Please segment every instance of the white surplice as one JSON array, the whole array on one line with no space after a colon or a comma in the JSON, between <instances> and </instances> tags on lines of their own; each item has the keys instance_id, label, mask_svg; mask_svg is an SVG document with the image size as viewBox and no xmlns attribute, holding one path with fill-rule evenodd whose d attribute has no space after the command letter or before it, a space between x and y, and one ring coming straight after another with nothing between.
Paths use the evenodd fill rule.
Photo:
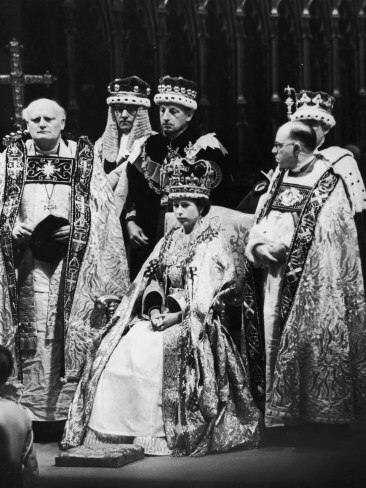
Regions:
<instances>
[{"instance_id":1,"label":"white surplice","mask_svg":"<svg viewBox=\"0 0 366 488\"><path fill-rule=\"evenodd\" d=\"M18 268L19 277L33 269L33 290L30 290L30 296L33 295L37 334L37 351L22 351L22 359L24 391L21 402L30 411L33 420L43 421L65 420L75 385L69 384L64 387L60 380L63 354L63 326L61 313L55 317L56 311L50 307L50 292L58 293L61 279L63 260L57 265L39 260L34 258L28 247L24 253ZM50 214L70 220L70 204L71 186L62 184L25 183L17 220L33 228ZM68 147L61 138L60 145L54 151L42 152L35 147L33 140L29 140L26 144L28 156L40 154L64 157L75 157L76 149L76 143L70 140Z\"/></svg>"}]
</instances>

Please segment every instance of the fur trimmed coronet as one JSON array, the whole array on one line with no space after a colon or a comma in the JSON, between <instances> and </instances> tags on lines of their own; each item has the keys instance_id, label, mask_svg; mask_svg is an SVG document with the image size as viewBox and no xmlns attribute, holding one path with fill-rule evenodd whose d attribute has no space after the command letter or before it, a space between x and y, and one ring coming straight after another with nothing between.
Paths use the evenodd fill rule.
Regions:
<instances>
[{"instance_id":1,"label":"fur trimmed coronet","mask_svg":"<svg viewBox=\"0 0 366 488\"><path fill-rule=\"evenodd\" d=\"M171 77L168 75L159 79L158 92L154 97L154 102L158 105L166 103L174 103L192 110L197 110L197 104L196 100L197 94L197 86L195 82L181 77Z\"/></svg>"},{"instance_id":2,"label":"fur trimmed coronet","mask_svg":"<svg viewBox=\"0 0 366 488\"><path fill-rule=\"evenodd\" d=\"M119 104L126 105L134 105L149 108L151 104L148 98L151 92L150 85L140 78L136 76L122 78L118 78L111 82L108 87L110 95L107 99L107 105L114 105Z\"/></svg>"},{"instance_id":3,"label":"fur trimmed coronet","mask_svg":"<svg viewBox=\"0 0 366 488\"><path fill-rule=\"evenodd\" d=\"M291 116L291 120L316 120L325 124L331 128L336 124L335 120L332 114L335 98L322 91L314 92L306 90L303 90L296 94L296 99L295 104L296 110Z\"/></svg>"}]
</instances>

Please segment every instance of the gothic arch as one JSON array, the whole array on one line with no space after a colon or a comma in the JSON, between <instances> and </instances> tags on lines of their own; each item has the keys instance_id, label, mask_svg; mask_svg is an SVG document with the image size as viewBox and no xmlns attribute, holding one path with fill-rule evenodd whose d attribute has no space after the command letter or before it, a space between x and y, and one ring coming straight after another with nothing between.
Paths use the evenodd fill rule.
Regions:
<instances>
[{"instance_id":1,"label":"gothic arch","mask_svg":"<svg viewBox=\"0 0 366 488\"><path fill-rule=\"evenodd\" d=\"M165 74L188 76L199 83L199 109L193 121L204 129L217 131L228 146L233 163L233 170L238 192L260 175L258 169L268 169L272 162L270 153L272 138L279 124L286 120L283 89L288 83L295 88L323 89L336 97L336 127L331 132L327 142L341 145L353 141L366 151L366 0L66 0L62 1L38 0L0 0L8 6L0 12L3 25L0 50L1 74L8 74L10 65L6 44L14 35L24 42L24 72L41 73L48 69L58 78L50 90L35 86L25 88L26 101L40 95L57 96L73 116L75 127L95 140L102 132L105 126L107 86L113 77L137 74L151 83L154 91L159 76ZM11 88L1 85L1 130L3 134L11 129L8 115L12 109ZM52 7L52 15L44 15ZM158 127L158 117L152 122ZM154 108L151 115L157 116Z\"/></svg>"}]
</instances>

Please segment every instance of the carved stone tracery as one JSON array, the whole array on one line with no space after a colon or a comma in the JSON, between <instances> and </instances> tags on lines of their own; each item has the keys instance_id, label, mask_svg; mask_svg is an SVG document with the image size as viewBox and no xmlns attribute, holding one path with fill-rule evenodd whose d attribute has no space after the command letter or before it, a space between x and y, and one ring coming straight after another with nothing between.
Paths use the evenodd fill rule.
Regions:
<instances>
[{"instance_id":1,"label":"carved stone tracery","mask_svg":"<svg viewBox=\"0 0 366 488\"><path fill-rule=\"evenodd\" d=\"M37 0L31 8L25 6L24 39L19 39L25 46L25 72L44 72L40 62L49 56L50 46L54 46L55 53L51 71L59 78L54 90L69 111L69 120L84 133L101 134L104 128L106 88L112 77L136 74L147 80L155 91L158 78L163 75L184 76L196 80L199 87L199 109L193 119L203 130L219 130L228 142L237 185L250 184L259 163L264 170L272 164L271 141L277 126L286 120L283 89L288 83L296 89L322 89L333 94L337 100L335 105L337 125L330 135L330 142L340 145L352 142L366 148L366 0L77 0L63 0L60 8L63 13L50 31L50 45L45 46L43 34L32 27L48 8L48 0ZM159 121L153 104L152 118L156 129ZM29 56L36 62L29 65Z\"/></svg>"}]
</instances>

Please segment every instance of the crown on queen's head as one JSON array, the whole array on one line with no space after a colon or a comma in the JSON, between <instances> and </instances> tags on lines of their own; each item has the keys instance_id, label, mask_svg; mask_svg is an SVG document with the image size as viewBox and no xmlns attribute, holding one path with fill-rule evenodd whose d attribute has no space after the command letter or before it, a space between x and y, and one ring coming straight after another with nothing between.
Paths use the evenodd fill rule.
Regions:
<instances>
[{"instance_id":1,"label":"crown on queen's head","mask_svg":"<svg viewBox=\"0 0 366 488\"><path fill-rule=\"evenodd\" d=\"M317 120L331 127L333 127L336 123L332 113L335 101L334 97L322 91L316 91L302 90L297 94L293 88L287 87L284 89L288 96L285 102L287 106L288 119L293 120ZM292 92L295 93L295 101L293 101L291 96ZM292 106L295 103L295 109L294 113L292 113Z\"/></svg>"},{"instance_id":2,"label":"crown on queen's head","mask_svg":"<svg viewBox=\"0 0 366 488\"><path fill-rule=\"evenodd\" d=\"M108 85L108 90L110 95L107 99L107 104L110 105L122 104L132 105L136 105L149 108L151 104L148 98L151 92L150 85L140 78L136 76L130 76L132 77L121 78L117 78Z\"/></svg>"},{"instance_id":3,"label":"crown on queen's head","mask_svg":"<svg viewBox=\"0 0 366 488\"><path fill-rule=\"evenodd\" d=\"M197 84L193 81L180 77L171 77L168 75L159 79L158 92L153 99L158 106L165 103L174 103L196 111L197 105L196 99L197 95Z\"/></svg>"},{"instance_id":4,"label":"crown on queen's head","mask_svg":"<svg viewBox=\"0 0 366 488\"><path fill-rule=\"evenodd\" d=\"M164 189L168 194L169 198L209 198L211 189L219 184L216 172L213 164L209 161L201 159L197 160L195 156L180 157L177 153L173 152L168 155L168 161L164 166L164 172L167 180L167 184Z\"/></svg>"}]
</instances>

